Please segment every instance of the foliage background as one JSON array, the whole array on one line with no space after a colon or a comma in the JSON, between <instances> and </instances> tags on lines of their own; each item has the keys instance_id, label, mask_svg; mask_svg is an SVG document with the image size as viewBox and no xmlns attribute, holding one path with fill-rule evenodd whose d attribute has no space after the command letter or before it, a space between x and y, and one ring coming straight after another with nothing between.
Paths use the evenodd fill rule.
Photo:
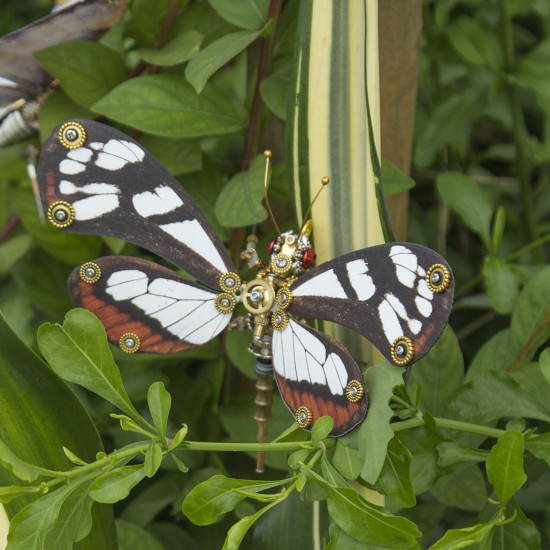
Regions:
<instances>
[{"instance_id":1,"label":"foliage background","mask_svg":"<svg viewBox=\"0 0 550 550\"><path fill-rule=\"evenodd\" d=\"M320 525L317 536L332 548L391 548L391 534L376 545L344 526L332 507L330 528L324 497L339 510L346 510L338 498L350 495L325 484L348 485L330 469L330 465L362 495L366 486L385 494L387 508L415 522L423 533L420 547L447 548L466 542L474 547L528 549L549 546L550 443L548 438L550 373L550 269L547 265L550 236L550 187L548 183L550 90L547 70L550 54L550 8L545 0L424 0L423 17L412 175L417 185L411 189L407 239L435 248L450 260L458 286L450 326L432 353L413 368L407 391L398 388L392 406L400 421L377 476L365 467L365 448L383 447L382 435L392 409L374 406L368 422L328 450L328 467L300 471L309 481L300 498L295 491L264 516L241 547L281 548L281 529L292 517L302 525ZM275 165L269 191L283 226L293 224L284 167L284 131L299 3L286 1L277 22L272 64L262 57L262 36L271 36L273 24L264 28L268 2L259 2L264 14L234 16L220 1L181 3L177 18L169 14L170 1L133 0L128 16L98 43L61 46L40 54L41 61L61 82L63 90L50 97L41 110L41 139L60 121L73 117L102 118L137 138L180 180L235 254L240 250L244 233L239 226L262 222L267 216L261 204L261 170L252 159L264 143L274 150ZM38 352L36 333L42 322L61 323L71 306L64 282L74 265L109 252L152 257L147 251L113 240L63 234L39 224L21 153L21 144L0 150L0 309L13 329L28 346ZM245 352L250 335L234 332L199 349L176 357L129 357L112 350L127 392L138 413L148 418L148 387L160 380L173 396L167 432L174 433L184 420L195 440L207 442L254 441L252 359ZM217 475L255 479L253 455L188 450L178 455L189 470L184 476L174 461L163 461L156 476L144 479L126 499L115 502L121 548L221 547L232 524L255 513L258 501L242 500L207 528L193 524L193 500L182 501L198 483ZM107 413L120 411L94 393L71 384L99 432L106 452L121 448L137 439L136 432L121 430ZM2 34L47 12L46 2L13 3L3 5ZM266 481L286 477L289 465L285 453L268 453ZM366 380L384 396L398 381L394 375L369 369ZM290 417L277 397L269 435L272 439L287 429ZM183 102L199 101L197 97L211 99L210 117L186 118ZM286 530L285 547L313 548L312 533ZM259 89L266 108L254 111L255 80L260 68L268 71ZM222 38L209 63L196 54ZM259 226L265 243L274 234L269 222ZM386 171L387 186L404 180ZM299 471L304 454L290 460L294 470Z\"/></svg>"}]
</instances>

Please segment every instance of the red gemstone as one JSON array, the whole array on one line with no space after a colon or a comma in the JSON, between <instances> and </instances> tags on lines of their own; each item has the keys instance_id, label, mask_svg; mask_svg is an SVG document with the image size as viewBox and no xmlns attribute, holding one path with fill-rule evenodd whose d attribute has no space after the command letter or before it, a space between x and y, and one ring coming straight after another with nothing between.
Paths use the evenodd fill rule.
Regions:
<instances>
[{"instance_id":1,"label":"red gemstone","mask_svg":"<svg viewBox=\"0 0 550 550\"><path fill-rule=\"evenodd\" d=\"M276 244L278 237L275 238L269 242L267 249L268 249L268 254L271 255L272 255L274 246Z\"/></svg>"},{"instance_id":2,"label":"red gemstone","mask_svg":"<svg viewBox=\"0 0 550 550\"><path fill-rule=\"evenodd\" d=\"M314 266L316 261L316 256L315 252L313 248L308 248L304 253L302 261L302 265L304 269L308 269Z\"/></svg>"}]
</instances>

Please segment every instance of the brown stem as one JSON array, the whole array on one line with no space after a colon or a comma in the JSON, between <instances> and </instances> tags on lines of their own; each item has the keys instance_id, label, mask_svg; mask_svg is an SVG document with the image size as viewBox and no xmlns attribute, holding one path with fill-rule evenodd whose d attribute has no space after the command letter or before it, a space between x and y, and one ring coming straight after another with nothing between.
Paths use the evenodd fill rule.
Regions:
<instances>
[{"instance_id":1,"label":"brown stem","mask_svg":"<svg viewBox=\"0 0 550 550\"><path fill-rule=\"evenodd\" d=\"M6 223L0 230L0 244L6 240L13 231L17 228L21 221L21 220L18 214L15 214L10 217Z\"/></svg>"},{"instance_id":2,"label":"brown stem","mask_svg":"<svg viewBox=\"0 0 550 550\"><path fill-rule=\"evenodd\" d=\"M544 331L550 324L550 307L546 312L544 320L539 326L519 352L508 367L506 372L512 372L527 354L530 350L536 341Z\"/></svg>"}]
</instances>

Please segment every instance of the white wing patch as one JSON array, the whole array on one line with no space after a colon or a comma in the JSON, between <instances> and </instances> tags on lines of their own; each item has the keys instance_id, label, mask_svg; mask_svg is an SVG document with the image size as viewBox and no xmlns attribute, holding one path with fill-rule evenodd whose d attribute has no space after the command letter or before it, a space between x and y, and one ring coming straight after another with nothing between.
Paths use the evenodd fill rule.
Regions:
<instances>
[{"instance_id":1,"label":"white wing patch","mask_svg":"<svg viewBox=\"0 0 550 550\"><path fill-rule=\"evenodd\" d=\"M86 170L86 165L80 162L73 160L69 159L65 159L60 162L59 166L59 170L62 174L69 175L73 175L81 173Z\"/></svg>"},{"instance_id":2,"label":"white wing patch","mask_svg":"<svg viewBox=\"0 0 550 550\"><path fill-rule=\"evenodd\" d=\"M59 186L60 194L69 195L81 192L89 195L102 194L119 194L120 190L117 185L104 183L92 183L78 186L67 180L61 180Z\"/></svg>"},{"instance_id":3,"label":"white wing patch","mask_svg":"<svg viewBox=\"0 0 550 550\"><path fill-rule=\"evenodd\" d=\"M217 311L214 304L217 293L202 289L181 281L176 281L160 277L149 281L147 274L138 270L122 270L111 275L108 280L106 292L117 301L129 300L147 315L159 321L164 329L180 339L195 345L201 345L209 341L223 330L231 318L231 313L224 314Z\"/></svg>"},{"instance_id":4,"label":"white wing patch","mask_svg":"<svg viewBox=\"0 0 550 550\"><path fill-rule=\"evenodd\" d=\"M397 337L403 336L403 331L401 325L400 319L406 323L412 333L416 335L421 331L422 327L421 321L409 317L405 307L399 299L394 294L387 292L384 297L378 308L379 315L385 335L391 345Z\"/></svg>"},{"instance_id":5,"label":"white wing patch","mask_svg":"<svg viewBox=\"0 0 550 550\"><path fill-rule=\"evenodd\" d=\"M327 386L334 395L343 395L348 381L348 375L344 363L336 353L328 353L323 342L304 328L296 321L290 318L288 327L282 331L273 331L273 362L274 368L278 374L288 380L299 382L304 381L313 384L318 383Z\"/></svg>"},{"instance_id":6,"label":"white wing patch","mask_svg":"<svg viewBox=\"0 0 550 550\"><path fill-rule=\"evenodd\" d=\"M162 185L155 188L153 192L147 191L136 194L132 199L134 207L140 216L147 217L167 213L177 209L183 205L183 201L176 193L173 189L165 185Z\"/></svg>"},{"instance_id":7,"label":"white wing patch","mask_svg":"<svg viewBox=\"0 0 550 550\"><path fill-rule=\"evenodd\" d=\"M297 288L292 291L295 296L316 296L334 298L340 298L344 299L348 298L334 271L331 269L308 280Z\"/></svg>"},{"instance_id":8,"label":"white wing patch","mask_svg":"<svg viewBox=\"0 0 550 550\"><path fill-rule=\"evenodd\" d=\"M125 140L111 139L100 148L97 158L95 162L96 166L112 171L117 171L130 163L137 163L142 161L145 155L145 151L135 144Z\"/></svg>"},{"instance_id":9,"label":"white wing patch","mask_svg":"<svg viewBox=\"0 0 550 550\"><path fill-rule=\"evenodd\" d=\"M90 161L93 155L93 151L90 149L85 147L81 147L76 149L71 150L67 153L67 157L72 160L85 163Z\"/></svg>"},{"instance_id":10,"label":"white wing patch","mask_svg":"<svg viewBox=\"0 0 550 550\"><path fill-rule=\"evenodd\" d=\"M368 273L368 265L364 259L358 259L347 263L346 266L347 274L351 285L355 291L359 300L368 300L373 296L376 290L372 277Z\"/></svg>"},{"instance_id":11,"label":"white wing patch","mask_svg":"<svg viewBox=\"0 0 550 550\"><path fill-rule=\"evenodd\" d=\"M98 195L73 202L72 204L75 211L75 219L78 221L85 221L97 218L103 215L111 212L115 210L119 207L119 199L117 195L111 194L107 194L103 195Z\"/></svg>"},{"instance_id":12,"label":"white wing patch","mask_svg":"<svg viewBox=\"0 0 550 550\"><path fill-rule=\"evenodd\" d=\"M228 271L222 259L215 246L198 221L194 220L188 220L161 225L159 227L175 239L184 244L201 256L208 262L221 272Z\"/></svg>"}]
</instances>

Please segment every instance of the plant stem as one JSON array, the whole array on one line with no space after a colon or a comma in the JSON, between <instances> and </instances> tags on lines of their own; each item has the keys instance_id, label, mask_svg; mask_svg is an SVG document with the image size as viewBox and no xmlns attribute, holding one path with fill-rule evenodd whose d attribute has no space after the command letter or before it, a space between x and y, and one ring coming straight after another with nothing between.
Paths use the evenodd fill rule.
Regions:
<instances>
[{"instance_id":1,"label":"plant stem","mask_svg":"<svg viewBox=\"0 0 550 550\"><path fill-rule=\"evenodd\" d=\"M437 427L457 430L497 438L505 432L505 430L498 429L480 425L454 420L435 417L434 419ZM425 421L422 417L418 417L396 423L390 425L394 432L420 427L425 425Z\"/></svg>"},{"instance_id":2,"label":"plant stem","mask_svg":"<svg viewBox=\"0 0 550 550\"><path fill-rule=\"evenodd\" d=\"M529 136L526 126L517 86L511 82L507 82L508 93L514 128L513 134L517 153L517 175L520 183L521 195L523 205L526 233L529 240L534 241L536 237L536 227L531 190L531 165L528 153L527 146ZM508 0L499 0L503 47L505 60L504 67L507 74L512 74L515 62L512 22L508 9Z\"/></svg>"},{"instance_id":3,"label":"plant stem","mask_svg":"<svg viewBox=\"0 0 550 550\"><path fill-rule=\"evenodd\" d=\"M6 240L13 231L17 228L21 221L18 214L13 214L8 220L2 228L0 228L0 244Z\"/></svg>"}]
</instances>

